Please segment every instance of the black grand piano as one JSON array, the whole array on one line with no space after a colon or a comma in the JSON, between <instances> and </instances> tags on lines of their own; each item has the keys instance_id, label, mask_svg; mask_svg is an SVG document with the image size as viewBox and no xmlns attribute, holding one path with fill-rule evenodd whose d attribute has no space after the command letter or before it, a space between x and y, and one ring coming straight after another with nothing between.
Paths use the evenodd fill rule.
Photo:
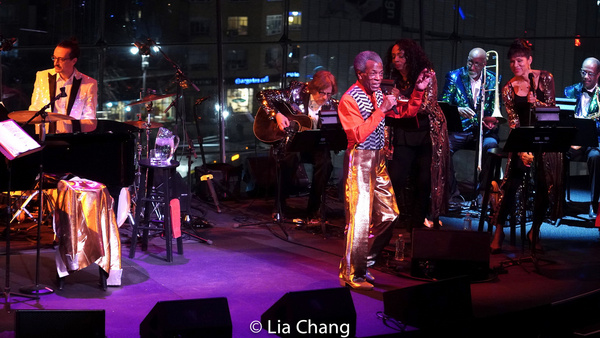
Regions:
<instances>
[{"instance_id":1,"label":"black grand piano","mask_svg":"<svg viewBox=\"0 0 600 338\"><path fill-rule=\"evenodd\" d=\"M30 190L35 188L36 178L39 173L42 160L44 173L59 176L70 174L105 184L111 191L117 191L132 184L135 177L135 133L139 130L135 127L118 121L98 120L98 126L94 132L69 134L50 134L46 136L45 148L41 151L16 159L11 163L12 173L11 190ZM0 165L0 191L8 191L8 174L7 163ZM30 127L23 128L37 140Z\"/></svg>"}]
</instances>

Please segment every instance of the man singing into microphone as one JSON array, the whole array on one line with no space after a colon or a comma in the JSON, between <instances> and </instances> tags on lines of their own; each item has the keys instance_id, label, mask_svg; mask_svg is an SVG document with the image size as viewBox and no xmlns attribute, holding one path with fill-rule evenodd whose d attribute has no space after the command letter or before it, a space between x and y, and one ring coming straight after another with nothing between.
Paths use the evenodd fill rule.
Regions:
<instances>
[{"instance_id":1,"label":"man singing into microphone","mask_svg":"<svg viewBox=\"0 0 600 338\"><path fill-rule=\"evenodd\" d=\"M70 116L76 120L81 120L81 132L92 132L96 127L97 85L96 80L78 71L75 66L80 55L79 43L74 39L59 42L51 58L54 64L54 68L37 72L29 111L38 111L50 102L63 91L67 95L55 101L47 111ZM78 132L79 127L67 120L56 122L56 133Z\"/></svg>"}]
</instances>

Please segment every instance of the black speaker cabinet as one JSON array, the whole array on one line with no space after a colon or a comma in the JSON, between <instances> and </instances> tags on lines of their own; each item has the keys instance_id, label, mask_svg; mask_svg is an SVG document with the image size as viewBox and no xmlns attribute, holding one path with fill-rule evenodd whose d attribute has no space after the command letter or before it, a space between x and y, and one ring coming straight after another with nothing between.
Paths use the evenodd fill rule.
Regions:
<instances>
[{"instance_id":1,"label":"black speaker cabinet","mask_svg":"<svg viewBox=\"0 0 600 338\"><path fill-rule=\"evenodd\" d=\"M97 337L101 338L105 337L105 310L16 310L15 315L15 337L19 338L34 337Z\"/></svg>"},{"instance_id":2,"label":"black speaker cabinet","mask_svg":"<svg viewBox=\"0 0 600 338\"><path fill-rule=\"evenodd\" d=\"M418 278L441 279L451 278L465 275L474 280L482 280L487 279L489 274L490 242L490 234L486 232L430 229L414 229L412 236L411 275Z\"/></svg>"},{"instance_id":3,"label":"black speaker cabinet","mask_svg":"<svg viewBox=\"0 0 600 338\"><path fill-rule=\"evenodd\" d=\"M434 282L430 282L400 289L384 292L383 297L385 314L405 324L424 330L442 330L449 325L458 327L458 323L466 323L472 319L472 303L469 279L464 276Z\"/></svg>"},{"instance_id":4,"label":"black speaker cabinet","mask_svg":"<svg viewBox=\"0 0 600 338\"><path fill-rule=\"evenodd\" d=\"M356 332L356 312L349 289L345 288L333 288L316 290L292 292L287 293L266 311L261 317L263 330L281 337L354 337Z\"/></svg>"},{"instance_id":5,"label":"black speaker cabinet","mask_svg":"<svg viewBox=\"0 0 600 338\"><path fill-rule=\"evenodd\" d=\"M164 301L159 300L140 325L140 337L232 337L232 324L227 299L223 297L216 298Z\"/></svg>"}]
</instances>

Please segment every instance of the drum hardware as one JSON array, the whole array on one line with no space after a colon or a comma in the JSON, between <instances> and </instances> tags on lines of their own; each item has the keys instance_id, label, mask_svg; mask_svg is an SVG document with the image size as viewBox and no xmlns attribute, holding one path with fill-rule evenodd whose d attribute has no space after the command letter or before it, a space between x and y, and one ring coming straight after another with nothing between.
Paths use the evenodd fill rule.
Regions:
<instances>
[{"instance_id":1,"label":"drum hardware","mask_svg":"<svg viewBox=\"0 0 600 338\"><path fill-rule=\"evenodd\" d=\"M130 103L126 106L130 106L145 103L150 103L154 101L174 96L176 94L172 93L170 94L160 95L152 94L148 95L141 99Z\"/></svg>"},{"instance_id":2,"label":"drum hardware","mask_svg":"<svg viewBox=\"0 0 600 338\"><path fill-rule=\"evenodd\" d=\"M127 121L124 123L135 126L138 129L136 143L137 141L136 150L136 157L134 163L136 170L134 182L130 190L130 202L131 200L130 209L127 218L132 222L136 210L139 187L141 175L141 169L138 162L142 159L142 155L144 150L144 146L141 142L142 137L141 133L145 128L146 140L145 146L146 150L145 156L148 157L149 155L150 129L158 128L162 126L162 123L152 122L153 100L149 100L145 108L147 112L147 120L143 122L141 113L137 115L139 120L135 121ZM152 97L157 95L148 95Z\"/></svg>"},{"instance_id":3,"label":"drum hardware","mask_svg":"<svg viewBox=\"0 0 600 338\"><path fill-rule=\"evenodd\" d=\"M137 121L127 121L123 123L125 123L133 126L139 129L147 129L145 128L151 129L155 129L163 126L163 124L162 123L154 122L148 123L144 121L139 120Z\"/></svg>"}]
</instances>

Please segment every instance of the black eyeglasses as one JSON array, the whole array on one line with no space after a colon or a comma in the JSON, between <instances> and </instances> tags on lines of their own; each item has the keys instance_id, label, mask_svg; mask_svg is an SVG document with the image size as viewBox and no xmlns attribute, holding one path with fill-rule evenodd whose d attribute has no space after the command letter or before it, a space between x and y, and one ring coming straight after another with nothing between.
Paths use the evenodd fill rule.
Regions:
<instances>
[{"instance_id":1,"label":"black eyeglasses","mask_svg":"<svg viewBox=\"0 0 600 338\"><path fill-rule=\"evenodd\" d=\"M581 69L580 73L582 77L585 77L587 75L590 77L594 77L596 74L594 72L586 71L582 69Z\"/></svg>"},{"instance_id":2,"label":"black eyeglasses","mask_svg":"<svg viewBox=\"0 0 600 338\"><path fill-rule=\"evenodd\" d=\"M67 61L67 60L71 60L71 58L66 58L51 56L51 60L54 61L58 61L60 63Z\"/></svg>"},{"instance_id":3,"label":"black eyeglasses","mask_svg":"<svg viewBox=\"0 0 600 338\"><path fill-rule=\"evenodd\" d=\"M334 94L330 93L321 91L318 91L319 94L323 96L327 96L330 97Z\"/></svg>"}]
</instances>

